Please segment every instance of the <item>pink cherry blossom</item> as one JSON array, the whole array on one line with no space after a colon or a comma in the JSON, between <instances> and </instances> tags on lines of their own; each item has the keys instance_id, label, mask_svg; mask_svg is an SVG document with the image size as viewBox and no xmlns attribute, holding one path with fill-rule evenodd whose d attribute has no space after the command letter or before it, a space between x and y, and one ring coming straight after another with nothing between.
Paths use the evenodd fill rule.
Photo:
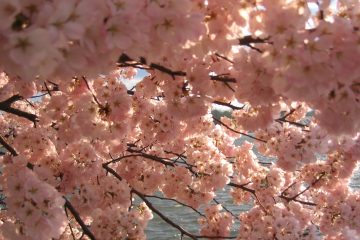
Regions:
<instances>
[{"instance_id":1,"label":"pink cherry blossom","mask_svg":"<svg viewBox=\"0 0 360 240\"><path fill-rule=\"evenodd\" d=\"M183 238L196 239L262 239L267 240L360 239L360 198L356 179L359 170L360 148L360 70L358 66L360 59L360 2L355 0L338 1L242 0L137 0L79 0L57 1L31 0L2 0L0 6L0 239L91 239L152 239L151 232L146 229L154 215L160 220ZM193 213L198 221L187 225L178 214L177 208L169 212L153 201L154 197L161 204L176 204Z\"/></svg>"}]
</instances>

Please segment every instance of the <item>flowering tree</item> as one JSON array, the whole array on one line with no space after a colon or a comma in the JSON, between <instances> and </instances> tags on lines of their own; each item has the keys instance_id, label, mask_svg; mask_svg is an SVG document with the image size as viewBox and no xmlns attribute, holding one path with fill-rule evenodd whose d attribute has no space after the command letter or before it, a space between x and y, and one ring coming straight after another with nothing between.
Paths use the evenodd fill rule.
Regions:
<instances>
[{"instance_id":1,"label":"flowering tree","mask_svg":"<svg viewBox=\"0 0 360 240\"><path fill-rule=\"evenodd\" d=\"M0 239L146 239L144 229L154 213L189 239L360 239L360 194L347 186L360 158L360 67L360 4L358 0L223 0L76 0L56 1L34 0L0 0L0 142L4 150L1 162L1 185L2 201ZM175 201L199 215L199 232L191 232L159 210L149 200L154 197ZM227 191L235 204L252 203L252 208L239 216L222 207L215 194L220 190ZM217 104L232 111L230 118L211 115L211 108ZM147 73L131 90L124 85L138 78L137 71ZM230 235L230 229L236 220L241 223L236 236ZM254 150L275 160L261 163ZM246 140L239 146L234 145L234 140L241 137ZM133 201L135 197L141 200L140 206Z\"/></svg>"}]
</instances>

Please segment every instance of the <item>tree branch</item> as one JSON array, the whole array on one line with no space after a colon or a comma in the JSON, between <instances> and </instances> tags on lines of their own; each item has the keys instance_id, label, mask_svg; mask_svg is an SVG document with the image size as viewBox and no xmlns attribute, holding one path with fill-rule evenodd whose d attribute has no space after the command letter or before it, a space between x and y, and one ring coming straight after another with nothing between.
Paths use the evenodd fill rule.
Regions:
<instances>
[{"instance_id":1,"label":"tree branch","mask_svg":"<svg viewBox=\"0 0 360 240\"><path fill-rule=\"evenodd\" d=\"M18 154L14 148L6 142L6 141L0 134L0 144L8 151L9 151L12 156L18 156Z\"/></svg>"},{"instance_id":2,"label":"tree branch","mask_svg":"<svg viewBox=\"0 0 360 240\"><path fill-rule=\"evenodd\" d=\"M256 140L260 141L264 143L268 142L267 141L262 139L257 138L248 134L238 131L230 127L218 119L214 117L213 116L213 120L217 123L223 126L229 130L233 132L237 133L250 138Z\"/></svg>"},{"instance_id":3,"label":"tree branch","mask_svg":"<svg viewBox=\"0 0 360 240\"><path fill-rule=\"evenodd\" d=\"M292 108L288 113L281 117L275 120L276 122L283 123L285 122L296 126L299 127L304 128L308 127L308 125L297 122L287 120L286 118L293 114L298 108Z\"/></svg>"},{"instance_id":4,"label":"tree branch","mask_svg":"<svg viewBox=\"0 0 360 240\"><path fill-rule=\"evenodd\" d=\"M296 184L296 182L291 184L291 185L281 192L280 196L279 197L289 202L292 201L298 202L302 204L312 206L316 206L317 204L312 202L302 201L304 200L299 200L298 197L307 191L317 183L325 176L325 172L322 172L312 183L303 190L291 197L289 197L285 195L287 190Z\"/></svg>"},{"instance_id":5,"label":"tree branch","mask_svg":"<svg viewBox=\"0 0 360 240\"><path fill-rule=\"evenodd\" d=\"M222 208L227 212L232 215L235 219L238 219L238 216L237 216L231 211L222 204L215 198L213 198L213 201L217 204L221 204Z\"/></svg>"},{"instance_id":6,"label":"tree branch","mask_svg":"<svg viewBox=\"0 0 360 240\"><path fill-rule=\"evenodd\" d=\"M185 235L194 240L203 238L216 239L220 239L218 238L225 239L234 239L237 237L231 237L213 236L209 236L195 235L187 231L167 217L160 211L155 207L153 205L146 197L148 197L145 195L133 188L131 188L131 192L135 194L146 203L146 204L149 208L151 210L156 214L163 220L168 224L173 227L180 231L181 235ZM103 163L103 168L105 168L107 172L111 173L114 177L121 181L122 181L122 177L114 170L107 165Z\"/></svg>"},{"instance_id":7,"label":"tree branch","mask_svg":"<svg viewBox=\"0 0 360 240\"><path fill-rule=\"evenodd\" d=\"M268 212L264 206L263 206L258 197L255 190L253 189L251 189L245 186L245 185L249 184L248 183L244 185L245 184L239 185L241 184L236 184L231 182L227 185L241 189L250 193L253 195L256 201L265 213L267 214Z\"/></svg>"},{"instance_id":8,"label":"tree branch","mask_svg":"<svg viewBox=\"0 0 360 240\"><path fill-rule=\"evenodd\" d=\"M24 99L19 95L14 95L8 99L1 102L0 103L0 110L5 112L13 114L23 118L27 119L32 122L33 122L35 126L37 121L38 123L38 117L34 114L23 111L12 107L11 105L15 102Z\"/></svg>"},{"instance_id":9,"label":"tree branch","mask_svg":"<svg viewBox=\"0 0 360 240\"><path fill-rule=\"evenodd\" d=\"M205 217L205 215L199 211L192 207L175 199L171 198L162 197L153 195L146 195L144 194L145 197L152 198L156 198L162 200L166 200L175 202L185 207L187 207L191 209L195 212L197 213L201 216Z\"/></svg>"},{"instance_id":10,"label":"tree branch","mask_svg":"<svg viewBox=\"0 0 360 240\"><path fill-rule=\"evenodd\" d=\"M95 240L96 239L92 232L89 229L86 225L81 218L79 214L76 210L67 199L66 197L62 197L65 199L65 208L66 208L71 212L75 219L81 227L83 231L84 234L88 236L91 240Z\"/></svg>"},{"instance_id":11,"label":"tree branch","mask_svg":"<svg viewBox=\"0 0 360 240\"><path fill-rule=\"evenodd\" d=\"M244 105L240 107L233 105L234 104L218 101L213 101L214 104L228 107L234 110L241 110L243 109L245 105Z\"/></svg>"},{"instance_id":12,"label":"tree branch","mask_svg":"<svg viewBox=\"0 0 360 240\"><path fill-rule=\"evenodd\" d=\"M143 152L144 151L139 150L131 149L133 148L129 148L126 150L130 153L137 153L141 156L148 159L164 164L164 165L173 167L176 165L173 162L167 161L160 157L153 155L148 154Z\"/></svg>"},{"instance_id":13,"label":"tree branch","mask_svg":"<svg viewBox=\"0 0 360 240\"><path fill-rule=\"evenodd\" d=\"M131 67L149 70L152 69L157 70L164 73L169 75L170 76L174 79L176 78L174 77L184 77L186 76L186 72L182 71L175 71L168 68L159 64L153 63L151 63L147 65L147 62L145 58L141 57L139 62L132 59L127 55L124 53L119 57L118 62L118 66L121 67ZM236 83L236 79L222 76L213 75L209 77L211 80L218 81L225 83Z\"/></svg>"},{"instance_id":14,"label":"tree branch","mask_svg":"<svg viewBox=\"0 0 360 240\"><path fill-rule=\"evenodd\" d=\"M272 44L273 43L267 41L271 38L270 37L264 38L254 37L250 35L246 36L245 36L239 39L239 45L244 46L246 46L260 53L264 52L258 48L251 45L251 44L262 43Z\"/></svg>"},{"instance_id":15,"label":"tree branch","mask_svg":"<svg viewBox=\"0 0 360 240\"><path fill-rule=\"evenodd\" d=\"M79 215L79 214L67 199L66 197L62 197L65 199L65 203L64 207L66 212L66 208L69 209L72 214L83 230L83 231L91 240L95 240L95 238L94 236L87 227L82 220ZM18 154L15 149L6 142L4 138L0 135L0 143L14 156L18 156ZM29 163L27 163L27 167L32 170L33 170L34 166L33 164Z\"/></svg>"},{"instance_id":16,"label":"tree branch","mask_svg":"<svg viewBox=\"0 0 360 240\"><path fill-rule=\"evenodd\" d=\"M74 235L73 229L70 223L70 220L68 219L69 220L68 225L70 229L71 237L72 235L73 240L76 240L75 233ZM67 218L69 218L68 214L67 209L68 208L64 207Z\"/></svg>"}]
</instances>

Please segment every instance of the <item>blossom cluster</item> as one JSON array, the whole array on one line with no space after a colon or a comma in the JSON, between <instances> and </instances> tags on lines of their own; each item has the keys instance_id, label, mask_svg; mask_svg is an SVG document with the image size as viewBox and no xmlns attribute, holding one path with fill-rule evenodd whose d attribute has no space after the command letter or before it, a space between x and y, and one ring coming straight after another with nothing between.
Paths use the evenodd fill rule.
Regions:
<instances>
[{"instance_id":1,"label":"blossom cluster","mask_svg":"<svg viewBox=\"0 0 360 240\"><path fill-rule=\"evenodd\" d=\"M65 229L67 221L63 208L65 201L61 195L54 187L39 179L35 173L28 169L25 165L24 159L17 158L15 163L8 164L4 170L2 178L2 185L7 198L7 204L8 210L7 214L10 218L6 221L2 223L1 229L3 236L7 239L41 239L58 238Z\"/></svg>"},{"instance_id":2,"label":"blossom cluster","mask_svg":"<svg viewBox=\"0 0 360 240\"><path fill-rule=\"evenodd\" d=\"M326 239L360 239L360 194L348 186L360 163L360 72L358 66L360 59L360 3L356 0L239 0L220 1L216 0L77 0L57 1L35 0L1 0L0 5L0 182L1 188L0 239L70 239L85 237L89 239L144 239L147 224L155 214L184 236L194 239L206 238L271 239L319 239L319 233ZM199 215L198 232L188 231L150 202L152 198L175 202ZM239 215L231 212L216 199L222 190L235 205L246 204L251 208ZM228 111L219 116L214 112L219 109Z\"/></svg>"}]
</instances>

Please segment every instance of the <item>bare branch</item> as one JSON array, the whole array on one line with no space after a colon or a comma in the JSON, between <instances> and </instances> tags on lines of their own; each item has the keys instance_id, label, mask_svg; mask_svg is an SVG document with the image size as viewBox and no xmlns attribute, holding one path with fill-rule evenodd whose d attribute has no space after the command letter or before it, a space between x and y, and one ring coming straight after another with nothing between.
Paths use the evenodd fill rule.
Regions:
<instances>
[{"instance_id":1,"label":"bare branch","mask_svg":"<svg viewBox=\"0 0 360 240\"><path fill-rule=\"evenodd\" d=\"M218 101L213 101L213 103L219 105L228 107L234 110L241 110L243 109L245 105L244 105L240 107L233 105L234 104Z\"/></svg>"},{"instance_id":2,"label":"bare branch","mask_svg":"<svg viewBox=\"0 0 360 240\"><path fill-rule=\"evenodd\" d=\"M68 221L68 225L70 229L71 235L73 239L74 240L76 240L75 233L74 235L73 229L70 223L70 220L68 219L69 223ZM67 218L68 218L69 218L68 214L67 209L68 208L64 207Z\"/></svg>"},{"instance_id":3,"label":"bare branch","mask_svg":"<svg viewBox=\"0 0 360 240\"><path fill-rule=\"evenodd\" d=\"M217 204L221 204L222 208L227 212L232 215L235 219L238 219L238 217L231 211L222 204L215 198L213 198L213 201Z\"/></svg>"},{"instance_id":4,"label":"bare branch","mask_svg":"<svg viewBox=\"0 0 360 240\"><path fill-rule=\"evenodd\" d=\"M281 117L275 120L276 122L283 123L285 122L293 125L299 127L304 128L308 127L308 125L297 122L287 120L286 118L293 114L298 108L292 108L288 113Z\"/></svg>"},{"instance_id":5,"label":"bare branch","mask_svg":"<svg viewBox=\"0 0 360 240\"><path fill-rule=\"evenodd\" d=\"M8 151L9 151L12 156L17 156L18 154L14 148L6 142L6 141L0 134L0 144Z\"/></svg>"},{"instance_id":6,"label":"bare branch","mask_svg":"<svg viewBox=\"0 0 360 240\"><path fill-rule=\"evenodd\" d=\"M119 57L118 62L118 66L121 67L131 67L149 70L152 69L157 70L164 73L169 75L170 76L174 79L176 78L174 77L184 77L186 76L186 72L182 71L175 71L168 68L159 64L153 63L147 64L147 62L145 58L141 57L139 62L132 59L127 55L124 53ZM215 81L219 81L225 83L235 83L237 79L228 77L213 75L215 76L210 76L210 79Z\"/></svg>"},{"instance_id":7,"label":"bare branch","mask_svg":"<svg viewBox=\"0 0 360 240\"><path fill-rule=\"evenodd\" d=\"M122 160L123 159L127 158L132 157L142 156L142 154L129 154L131 155L127 155L119 157L115 159L112 159L112 160L105 163L103 164L108 165L114 163L116 163Z\"/></svg>"},{"instance_id":8,"label":"bare branch","mask_svg":"<svg viewBox=\"0 0 360 240\"><path fill-rule=\"evenodd\" d=\"M71 212L75 219L81 227L83 231L84 234L88 236L91 240L95 240L96 239L92 232L89 229L83 221L80 216L80 215L72 205L67 199L66 197L62 197L65 199L65 208L66 208Z\"/></svg>"},{"instance_id":9,"label":"bare branch","mask_svg":"<svg viewBox=\"0 0 360 240\"><path fill-rule=\"evenodd\" d=\"M237 133L250 138L256 140L260 141L264 143L268 142L267 141L262 139L257 138L248 134L238 131L230 127L218 119L214 117L213 116L213 120L217 123L223 126L229 130L233 132Z\"/></svg>"},{"instance_id":10,"label":"bare branch","mask_svg":"<svg viewBox=\"0 0 360 240\"><path fill-rule=\"evenodd\" d=\"M8 99L1 102L0 103L0 111L2 111L13 114L18 116L29 120L34 123L35 126L37 121L38 123L38 117L34 114L23 111L12 107L11 105L15 102L24 99L19 95L14 95Z\"/></svg>"},{"instance_id":11,"label":"bare branch","mask_svg":"<svg viewBox=\"0 0 360 240\"><path fill-rule=\"evenodd\" d=\"M224 56L219 54L220 53L215 53L216 56L227 61L228 62L233 64L234 62L228 58Z\"/></svg>"},{"instance_id":12,"label":"bare branch","mask_svg":"<svg viewBox=\"0 0 360 240\"><path fill-rule=\"evenodd\" d=\"M212 236L207 236L195 235L187 231L167 217L160 211L155 207L153 205L146 197L148 197L135 189L133 188L132 187L131 192L135 194L144 201L149 208L151 210L156 214L169 225L179 230L181 234L187 236L192 239L199 239L203 238L216 239L222 238L220 239L233 239L237 237L232 237ZM114 170L107 165L103 163L103 168L105 168L107 172L111 173L114 177L121 181L122 181L122 177Z\"/></svg>"},{"instance_id":13,"label":"bare branch","mask_svg":"<svg viewBox=\"0 0 360 240\"><path fill-rule=\"evenodd\" d=\"M137 150L130 148L128 148L127 151L131 153L137 153L141 156L148 159L164 164L164 165L174 167L175 165L174 163L163 159L163 158L153 155L148 154L141 151L142 150Z\"/></svg>"},{"instance_id":14,"label":"bare branch","mask_svg":"<svg viewBox=\"0 0 360 240\"><path fill-rule=\"evenodd\" d=\"M146 195L144 194L145 197L152 198L156 198L162 200L166 200L175 202L185 207L187 207L191 209L195 212L204 217L205 217L205 215L196 209L190 206L175 199L171 198L162 197L153 195Z\"/></svg>"},{"instance_id":15,"label":"bare branch","mask_svg":"<svg viewBox=\"0 0 360 240\"><path fill-rule=\"evenodd\" d=\"M241 189L250 193L253 195L256 201L265 213L269 213L268 212L264 206L262 204L257 195L255 190L253 189L251 189L245 186L249 183L245 184L242 184L242 185L230 182L228 185L234 187Z\"/></svg>"},{"instance_id":16,"label":"bare branch","mask_svg":"<svg viewBox=\"0 0 360 240\"><path fill-rule=\"evenodd\" d=\"M303 190L291 197L286 196L286 194L287 190L296 184L296 182L292 183L291 185L281 192L280 196L279 197L289 202L292 201L298 202L302 204L311 206L315 206L318 204L311 202L309 202L298 199L298 197L305 193L307 191L317 183L325 176L325 172L322 172L312 183Z\"/></svg>"},{"instance_id":17,"label":"bare branch","mask_svg":"<svg viewBox=\"0 0 360 240\"><path fill-rule=\"evenodd\" d=\"M245 36L239 39L239 45L244 46L246 46L260 53L264 52L258 48L253 46L252 44L260 44L262 43L273 44L267 40L271 39L269 38L271 37L264 38L254 37L250 35L246 36Z\"/></svg>"}]
</instances>

